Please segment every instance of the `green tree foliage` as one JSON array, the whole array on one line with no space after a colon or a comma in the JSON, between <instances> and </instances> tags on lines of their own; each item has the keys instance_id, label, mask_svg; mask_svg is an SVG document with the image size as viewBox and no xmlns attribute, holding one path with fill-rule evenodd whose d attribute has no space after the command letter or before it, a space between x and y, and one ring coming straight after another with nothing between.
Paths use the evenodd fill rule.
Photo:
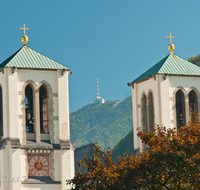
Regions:
<instances>
[{"instance_id":1,"label":"green tree foliage","mask_svg":"<svg viewBox=\"0 0 200 190\"><path fill-rule=\"evenodd\" d=\"M199 66L200 66L200 55L199 53L196 57L192 57L188 58L188 62L189 61Z\"/></svg>"},{"instance_id":2,"label":"green tree foliage","mask_svg":"<svg viewBox=\"0 0 200 190\"><path fill-rule=\"evenodd\" d=\"M142 189L155 190L184 190L193 189L195 190L200 189L200 123L197 114L188 126L181 127L180 130L170 129L167 130L163 127L157 127L155 132L146 133L141 131L137 134L148 147L148 152L133 156L124 155L120 157L117 163L113 163L112 158L111 151L104 151L104 158L102 162L99 153L100 149L97 145L95 148L93 157L85 159L79 162L87 169L87 173L84 174L80 171L78 171L73 179L66 181L70 184L74 184L76 190L82 189L99 190L124 190L122 189L131 190L138 190Z\"/></svg>"},{"instance_id":3,"label":"green tree foliage","mask_svg":"<svg viewBox=\"0 0 200 190\"><path fill-rule=\"evenodd\" d=\"M117 156L121 155L125 153L129 154L127 155L132 155L133 153L133 148L134 150L133 143L133 130L129 130L131 131L121 140L117 143L117 146L116 144L112 151L112 157L114 162L117 162Z\"/></svg>"},{"instance_id":4,"label":"green tree foliage","mask_svg":"<svg viewBox=\"0 0 200 190\"><path fill-rule=\"evenodd\" d=\"M74 112L70 114L70 121L71 139L75 147L78 147L90 143L98 142L101 148L105 149L110 146L111 150L117 142L125 136L132 127L132 105L131 96L122 101L109 101L103 104L89 104Z\"/></svg>"}]
</instances>

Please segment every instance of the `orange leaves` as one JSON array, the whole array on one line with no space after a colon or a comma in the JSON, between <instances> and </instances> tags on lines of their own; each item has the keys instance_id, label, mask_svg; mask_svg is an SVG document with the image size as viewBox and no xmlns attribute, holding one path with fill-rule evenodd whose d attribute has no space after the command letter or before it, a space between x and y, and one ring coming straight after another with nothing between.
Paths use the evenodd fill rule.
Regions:
<instances>
[{"instance_id":1,"label":"orange leaves","mask_svg":"<svg viewBox=\"0 0 200 190\"><path fill-rule=\"evenodd\" d=\"M75 178L67 182L75 185L75 189L102 189L106 190L141 189L160 189L158 190L167 189L200 189L200 124L197 116L195 116L189 125L181 127L179 131L158 126L155 128L155 132L145 133L139 130L137 134L148 147L148 151L134 156L129 156L125 154L119 157L118 163L113 163L112 159L112 155L110 151L104 152L103 161L100 156L100 149L97 145L94 150L94 154L92 158L88 158L79 162L88 170L87 174L83 174L82 172L77 172Z\"/></svg>"}]
</instances>

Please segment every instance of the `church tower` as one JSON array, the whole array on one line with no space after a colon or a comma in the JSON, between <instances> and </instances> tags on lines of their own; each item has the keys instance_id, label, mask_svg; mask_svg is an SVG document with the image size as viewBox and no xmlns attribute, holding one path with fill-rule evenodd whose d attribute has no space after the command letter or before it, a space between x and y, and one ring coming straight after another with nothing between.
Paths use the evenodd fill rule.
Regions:
<instances>
[{"instance_id":1,"label":"church tower","mask_svg":"<svg viewBox=\"0 0 200 190\"><path fill-rule=\"evenodd\" d=\"M24 35L22 38L23 47L16 52L0 64L0 133L1 137L0 152L0 175L1 179L0 190L66 190L71 188L66 185L66 180L74 177L74 148L70 140L69 106L68 79L68 75L72 73L69 68L49 58L27 46L28 38L25 34L26 29L24 24Z\"/></svg>"},{"instance_id":2,"label":"church tower","mask_svg":"<svg viewBox=\"0 0 200 190\"><path fill-rule=\"evenodd\" d=\"M149 132L153 131L152 126L157 125L162 126L168 128L174 128L179 129L182 125L187 125L191 119L193 111L199 113L200 109L200 67L174 54L173 52L175 48L171 41L173 37L170 32L170 36L166 36L170 38L170 43L168 47L170 54L168 55L144 73L127 85L132 87L132 97L133 119L134 148L134 149L138 149L139 152L143 152L146 147L137 136L137 127L145 132Z\"/></svg>"}]
</instances>

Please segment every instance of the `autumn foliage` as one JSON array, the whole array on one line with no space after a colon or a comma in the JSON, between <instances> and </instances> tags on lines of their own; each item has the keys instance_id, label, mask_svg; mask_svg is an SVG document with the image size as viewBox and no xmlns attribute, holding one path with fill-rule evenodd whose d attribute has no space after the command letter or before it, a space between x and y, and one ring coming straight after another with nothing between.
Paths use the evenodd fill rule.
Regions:
<instances>
[{"instance_id":1,"label":"autumn foliage","mask_svg":"<svg viewBox=\"0 0 200 190\"><path fill-rule=\"evenodd\" d=\"M200 189L200 123L197 115L196 114L189 125L181 127L177 132L175 129L166 129L163 127L156 127L155 132L145 133L141 131L138 131L138 135L148 147L148 151L135 156L121 155L117 163L113 163L111 151L104 151L104 161L101 160L99 153L100 149L96 144L93 157L85 159L79 162L89 171L85 174L80 171L78 171L73 179L67 182L75 185L74 189L82 189L80 190L89 189L99 190L101 189L105 190L142 189L154 190L175 189Z\"/></svg>"}]
</instances>

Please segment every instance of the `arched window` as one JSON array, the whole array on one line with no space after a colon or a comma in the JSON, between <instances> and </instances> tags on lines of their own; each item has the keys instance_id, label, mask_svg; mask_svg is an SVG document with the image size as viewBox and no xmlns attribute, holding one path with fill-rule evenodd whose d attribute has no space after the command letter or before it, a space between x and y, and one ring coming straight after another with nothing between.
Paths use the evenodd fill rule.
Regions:
<instances>
[{"instance_id":1,"label":"arched window","mask_svg":"<svg viewBox=\"0 0 200 190\"><path fill-rule=\"evenodd\" d=\"M180 129L180 127L185 125L186 124L185 111L185 100L183 92L180 90L178 90L176 94L176 115L177 125L177 129Z\"/></svg>"},{"instance_id":2,"label":"arched window","mask_svg":"<svg viewBox=\"0 0 200 190\"><path fill-rule=\"evenodd\" d=\"M3 136L3 100L2 89L0 86L0 136Z\"/></svg>"},{"instance_id":3,"label":"arched window","mask_svg":"<svg viewBox=\"0 0 200 190\"><path fill-rule=\"evenodd\" d=\"M142 104L141 110L142 108L142 129L144 132L148 132L147 129L147 102L146 97L144 94L142 97L142 102L141 106Z\"/></svg>"},{"instance_id":4,"label":"arched window","mask_svg":"<svg viewBox=\"0 0 200 190\"><path fill-rule=\"evenodd\" d=\"M149 129L148 132L150 132L154 131L153 127L154 123L154 109L153 100L153 96L151 92L150 92L148 96L148 125Z\"/></svg>"},{"instance_id":5,"label":"arched window","mask_svg":"<svg viewBox=\"0 0 200 190\"><path fill-rule=\"evenodd\" d=\"M198 106L197 95L193 89L191 92L190 90L189 97L189 111L190 119L192 119L192 115L194 112L198 112Z\"/></svg>"},{"instance_id":6,"label":"arched window","mask_svg":"<svg viewBox=\"0 0 200 190\"><path fill-rule=\"evenodd\" d=\"M26 117L26 133L33 133L34 131L34 121L33 106L33 93L32 89L30 85L27 85L25 91L25 101Z\"/></svg>"},{"instance_id":7,"label":"arched window","mask_svg":"<svg viewBox=\"0 0 200 190\"><path fill-rule=\"evenodd\" d=\"M42 85L39 90L40 102L40 132L43 133L48 133L48 99L46 87L45 85Z\"/></svg>"}]
</instances>

